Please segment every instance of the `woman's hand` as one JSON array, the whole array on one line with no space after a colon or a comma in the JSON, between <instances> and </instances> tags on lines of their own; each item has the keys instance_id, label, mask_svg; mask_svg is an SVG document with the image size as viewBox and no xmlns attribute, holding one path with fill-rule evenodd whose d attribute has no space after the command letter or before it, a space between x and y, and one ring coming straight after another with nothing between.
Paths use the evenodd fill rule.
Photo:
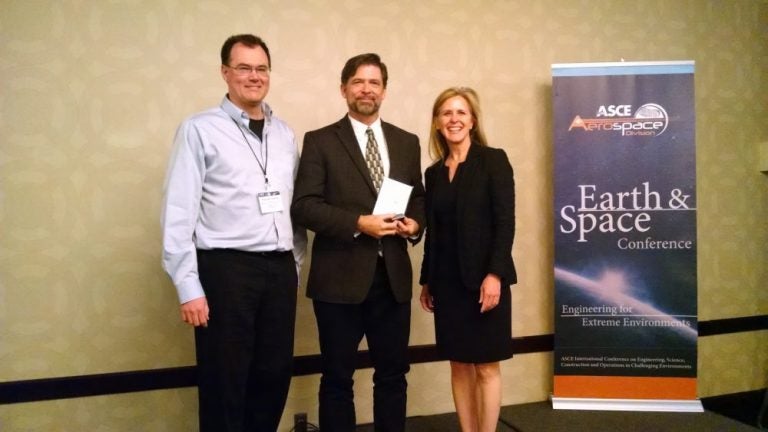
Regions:
<instances>
[{"instance_id":1,"label":"woman's hand","mask_svg":"<svg viewBox=\"0 0 768 432\"><path fill-rule=\"evenodd\" d=\"M484 279L480 288L480 294L478 303L481 303L481 314L494 308L498 305L500 297L501 282L499 277L497 275L489 273Z\"/></svg>"},{"instance_id":2,"label":"woman's hand","mask_svg":"<svg viewBox=\"0 0 768 432\"><path fill-rule=\"evenodd\" d=\"M429 291L428 284L422 285L422 290L420 296L420 301L422 308L426 311L431 313L434 312L434 308L433 299Z\"/></svg>"}]
</instances>

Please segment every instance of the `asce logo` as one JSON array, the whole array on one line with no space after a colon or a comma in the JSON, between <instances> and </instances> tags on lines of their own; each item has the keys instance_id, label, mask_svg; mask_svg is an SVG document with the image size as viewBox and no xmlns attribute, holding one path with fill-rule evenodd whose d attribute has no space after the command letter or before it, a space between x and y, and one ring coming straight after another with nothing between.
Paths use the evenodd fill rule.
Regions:
<instances>
[{"instance_id":1,"label":"asce logo","mask_svg":"<svg viewBox=\"0 0 768 432\"><path fill-rule=\"evenodd\" d=\"M582 118L579 114L575 116L568 130L580 129L586 132L604 132L609 131L620 132L622 136L659 136L666 130L669 121L666 110L660 105L653 103L648 103L641 106L631 115L632 105L601 105L597 110L595 118Z\"/></svg>"}]
</instances>

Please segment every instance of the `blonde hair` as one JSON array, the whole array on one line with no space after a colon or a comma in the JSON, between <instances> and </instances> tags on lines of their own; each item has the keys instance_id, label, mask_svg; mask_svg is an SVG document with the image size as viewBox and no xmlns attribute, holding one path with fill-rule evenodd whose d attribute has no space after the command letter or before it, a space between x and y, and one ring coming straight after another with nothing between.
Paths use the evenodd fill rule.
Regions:
<instances>
[{"instance_id":1,"label":"blonde hair","mask_svg":"<svg viewBox=\"0 0 768 432\"><path fill-rule=\"evenodd\" d=\"M441 92L436 99L433 105L431 127L429 142L429 153L433 160L442 160L448 153L448 145L445 139L438 129L437 122L440 107L449 99L456 96L460 96L466 101L469 106L473 120L474 126L470 132L470 137L473 143L487 147L487 141L482 127L481 114L478 94L472 88L466 87L451 87Z\"/></svg>"}]
</instances>

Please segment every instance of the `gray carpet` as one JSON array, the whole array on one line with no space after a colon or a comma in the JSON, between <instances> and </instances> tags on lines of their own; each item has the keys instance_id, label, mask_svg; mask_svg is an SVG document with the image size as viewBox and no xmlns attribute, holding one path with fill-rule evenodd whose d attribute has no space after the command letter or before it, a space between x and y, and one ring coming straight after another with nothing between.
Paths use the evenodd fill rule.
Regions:
<instances>
[{"instance_id":1,"label":"gray carpet","mask_svg":"<svg viewBox=\"0 0 768 432\"><path fill-rule=\"evenodd\" d=\"M759 429L709 411L701 413L667 413L645 412L595 411L567 410L553 410L550 401L502 407L497 432L655 432L755 432ZM407 419L406 428L407 432L459 432L458 421L455 413L450 413L421 417L412 417ZM373 425L361 425L356 428L356 432L373 432Z\"/></svg>"}]
</instances>

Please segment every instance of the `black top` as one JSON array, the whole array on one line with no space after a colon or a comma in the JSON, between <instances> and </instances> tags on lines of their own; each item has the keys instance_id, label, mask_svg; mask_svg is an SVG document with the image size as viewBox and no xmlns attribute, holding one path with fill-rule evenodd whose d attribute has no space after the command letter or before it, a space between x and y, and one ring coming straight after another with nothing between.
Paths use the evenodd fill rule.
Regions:
<instances>
[{"instance_id":1,"label":"black top","mask_svg":"<svg viewBox=\"0 0 768 432\"><path fill-rule=\"evenodd\" d=\"M263 130L265 122L264 118L259 120L251 119L250 118L249 124L249 128L258 136L260 140L263 140Z\"/></svg>"}]
</instances>

